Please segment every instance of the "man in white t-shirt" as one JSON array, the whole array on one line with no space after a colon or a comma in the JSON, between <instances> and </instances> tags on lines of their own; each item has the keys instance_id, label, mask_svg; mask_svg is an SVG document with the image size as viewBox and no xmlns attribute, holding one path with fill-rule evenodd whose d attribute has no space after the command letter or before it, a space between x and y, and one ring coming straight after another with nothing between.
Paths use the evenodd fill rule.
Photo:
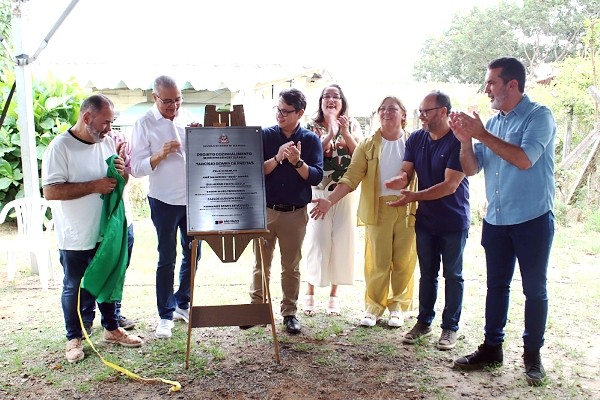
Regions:
<instances>
[{"instance_id":1,"label":"man in white t-shirt","mask_svg":"<svg viewBox=\"0 0 600 400\"><path fill-rule=\"evenodd\" d=\"M107 177L107 165L105 160L117 153L114 141L105 139L111 129L114 114L112 101L102 94L96 94L89 97L82 103L77 123L67 131L55 137L46 149L42 162L42 185L45 198L51 200L61 264L64 270L63 288L61 300L68 342L66 348L66 357L69 362L77 362L84 358L82 339L83 334L79 320L77 308L78 293L81 281L88 266L94 257L101 241L100 230L103 201L102 196L111 193L117 184L116 179ZM141 338L129 334L119 326L115 313L115 302L98 303L104 329L103 341L120 344L127 347L139 347L142 343ZM114 165L121 176L127 177L123 160L118 157L114 161ZM81 288L81 302L94 302L93 295Z\"/></svg>"},{"instance_id":2,"label":"man in white t-shirt","mask_svg":"<svg viewBox=\"0 0 600 400\"><path fill-rule=\"evenodd\" d=\"M133 214L131 204L129 198L129 185L126 185L122 194L124 203L127 223L128 247L128 254L127 267L129 267L131 259L134 241L133 218ZM124 161L125 165L125 171L130 175L130 157L131 149L128 140L123 132L111 130L108 135L115 141L117 153ZM95 301L91 301L81 305L81 311L83 323L88 335L92 335L92 327L95 316ZM122 301L115 301L115 314L120 327L126 330L132 330L135 326L135 321L124 316L121 312Z\"/></svg>"},{"instance_id":3,"label":"man in white t-shirt","mask_svg":"<svg viewBox=\"0 0 600 400\"><path fill-rule=\"evenodd\" d=\"M156 338L168 338L172 337L173 319L189 321L190 293L191 247L193 237L187 235L186 178L185 153L185 128L192 123L192 115L181 107L183 99L181 92L173 78L166 76L160 76L154 81L152 94L155 102L154 106L134 124L131 137L131 174L136 177L149 176L149 189L148 200L151 212L151 217L157 233L159 257L156 274L156 294L157 306L160 319L155 331ZM182 256L179 274L179 289L174 292L174 275L177 252L177 236L178 230L182 249Z\"/></svg>"}]
</instances>

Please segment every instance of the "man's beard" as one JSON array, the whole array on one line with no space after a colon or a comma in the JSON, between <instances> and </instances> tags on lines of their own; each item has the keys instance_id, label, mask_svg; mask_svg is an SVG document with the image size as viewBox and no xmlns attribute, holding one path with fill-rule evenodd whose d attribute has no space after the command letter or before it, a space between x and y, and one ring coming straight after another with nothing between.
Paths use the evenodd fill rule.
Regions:
<instances>
[{"instance_id":1,"label":"man's beard","mask_svg":"<svg viewBox=\"0 0 600 400\"><path fill-rule=\"evenodd\" d=\"M101 135L102 132L88 125L87 128L86 126L88 132L92 138L94 143L99 143L103 141L104 139Z\"/></svg>"},{"instance_id":2,"label":"man's beard","mask_svg":"<svg viewBox=\"0 0 600 400\"><path fill-rule=\"evenodd\" d=\"M504 102L505 102L508 97L508 92L507 88L503 88L500 93L494 96L494 97L491 103L491 108L497 110L501 110Z\"/></svg>"}]
</instances>

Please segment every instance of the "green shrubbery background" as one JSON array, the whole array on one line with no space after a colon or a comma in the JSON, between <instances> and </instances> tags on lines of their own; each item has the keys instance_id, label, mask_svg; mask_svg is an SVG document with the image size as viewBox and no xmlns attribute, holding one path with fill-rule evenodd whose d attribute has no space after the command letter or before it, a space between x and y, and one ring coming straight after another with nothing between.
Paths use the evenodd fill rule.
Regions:
<instances>
[{"instance_id":1,"label":"green shrubbery background","mask_svg":"<svg viewBox=\"0 0 600 400\"><path fill-rule=\"evenodd\" d=\"M76 122L79 111L80 104L89 92L79 86L75 80L58 81L50 74L44 82L33 81L33 100L34 122L36 141L36 148L38 163L38 173L40 173L41 161L44 151L54 136L65 131ZM16 95L14 95L9 107L4 123L0 128L0 208L10 201L24 196L23 181L23 172L21 160L21 138L17 123L17 108ZM15 79L14 72L5 69L0 75L0 97L4 100L1 105L4 105Z\"/></svg>"}]
</instances>

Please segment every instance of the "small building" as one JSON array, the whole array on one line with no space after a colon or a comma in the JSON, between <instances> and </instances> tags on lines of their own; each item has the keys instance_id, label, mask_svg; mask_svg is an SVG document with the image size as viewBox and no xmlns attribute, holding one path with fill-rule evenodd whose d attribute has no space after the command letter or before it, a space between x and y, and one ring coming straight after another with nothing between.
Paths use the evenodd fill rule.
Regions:
<instances>
[{"instance_id":1,"label":"small building","mask_svg":"<svg viewBox=\"0 0 600 400\"><path fill-rule=\"evenodd\" d=\"M233 105L243 104L247 126L265 126L275 124L275 118L271 108L276 104L279 92L286 88L294 87L304 92L309 103L317 99L324 85L331 81L331 76L324 68L306 67L293 67L275 64L261 65L220 65L205 64L195 65L150 66L142 71L131 69L110 70L99 65L80 66L71 73L88 88L106 95L115 103L115 120L112 128L128 132L137 119L143 115L153 104L152 85L155 78L160 75L169 75L176 80L181 90L184 101L182 106L192 112L201 124L204 120L204 107L209 104L217 106L217 110L230 110ZM311 104L314 109L319 105Z\"/></svg>"}]
</instances>

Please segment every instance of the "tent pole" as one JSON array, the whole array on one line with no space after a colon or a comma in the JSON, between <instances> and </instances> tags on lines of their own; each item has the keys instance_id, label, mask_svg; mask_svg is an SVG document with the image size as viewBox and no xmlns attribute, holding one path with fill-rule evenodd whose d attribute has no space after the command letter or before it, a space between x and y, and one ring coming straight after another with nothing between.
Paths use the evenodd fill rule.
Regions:
<instances>
[{"instance_id":1,"label":"tent pole","mask_svg":"<svg viewBox=\"0 0 600 400\"><path fill-rule=\"evenodd\" d=\"M14 57L17 88L18 116L18 126L20 134L24 188L25 197L40 197L38 163L37 157L35 127L34 125L32 77L27 65L34 61L45 47L50 39L79 0L72 0L46 37L33 57L28 56L23 50L24 43L23 36L25 32L22 16L27 14L27 8L23 0L15 2L12 14L12 30L13 44L16 56Z\"/></svg>"}]
</instances>

